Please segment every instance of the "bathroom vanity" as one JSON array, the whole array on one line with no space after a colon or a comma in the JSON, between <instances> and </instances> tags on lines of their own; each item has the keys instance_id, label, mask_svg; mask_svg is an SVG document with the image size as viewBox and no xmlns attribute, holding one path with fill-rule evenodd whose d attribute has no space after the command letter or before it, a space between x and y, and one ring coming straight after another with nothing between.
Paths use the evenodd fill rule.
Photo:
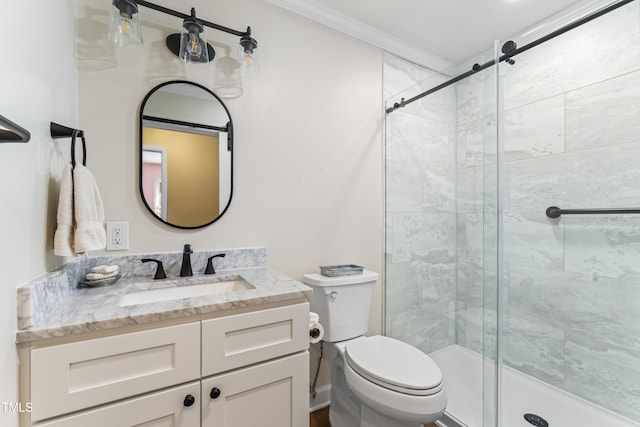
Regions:
<instances>
[{"instance_id":1,"label":"bathroom vanity","mask_svg":"<svg viewBox=\"0 0 640 427\"><path fill-rule=\"evenodd\" d=\"M157 281L135 277L123 279L109 287L78 290L66 297L64 302L35 326L17 332L20 363L21 402L31 402L31 411L21 414L21 426L54 427L173 426L178 427L241 426L308 427L308 357L309 288L263 266L222 270L213 276L197 275L188 279ZM225 292L211 293L217 284L226 284ZM185 299L175 292L182 286L189 290ZM245 284L236 288L228 286L231 282Z\"/></svg>"}]
</instances>

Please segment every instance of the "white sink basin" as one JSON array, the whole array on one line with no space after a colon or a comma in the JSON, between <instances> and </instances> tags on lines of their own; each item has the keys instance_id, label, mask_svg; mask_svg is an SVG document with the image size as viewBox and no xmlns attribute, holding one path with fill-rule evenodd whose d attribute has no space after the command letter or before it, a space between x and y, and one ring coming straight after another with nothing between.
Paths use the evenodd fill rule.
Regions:
<instances>
[{"instance_id":1,"label":"white sink basin","mask_svg":"<svg viewBox=\"0 0 640 427\"><path fill-rule=\"evenodd\" d=\"M247 282L241 279L234 280L220 281L189 285L174 286L170 287L129 292L121 299L120 306L125 306L169 301L187 298L217 295L255 288Z\"/></svg>"}]
</instances>

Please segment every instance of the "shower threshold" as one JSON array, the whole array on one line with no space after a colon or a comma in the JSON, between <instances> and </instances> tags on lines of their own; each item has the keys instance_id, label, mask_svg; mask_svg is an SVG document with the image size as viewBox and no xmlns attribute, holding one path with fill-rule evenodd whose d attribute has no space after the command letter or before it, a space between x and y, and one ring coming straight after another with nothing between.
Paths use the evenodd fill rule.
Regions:
<instances>
[{"instance_id":1,"label":"shower threshold","mask_svg":"<svg viewBox=\"0 0 640 427\"><path fill-rule=\"evenodd\" d=\"M505 366L502 371L503 395L501 425L512 427L528 427L532 425L523 419L525 413L535 414L545 419L551 427L583 426L588 427L640 427L638 423L513 369ZM442 427L483 427L483 382L483 356L458 345L452 345L429 354L431 358L437 363L442 372L447 392L448 403L445 416L436 423Z\"/></svg>"}]
</instances>

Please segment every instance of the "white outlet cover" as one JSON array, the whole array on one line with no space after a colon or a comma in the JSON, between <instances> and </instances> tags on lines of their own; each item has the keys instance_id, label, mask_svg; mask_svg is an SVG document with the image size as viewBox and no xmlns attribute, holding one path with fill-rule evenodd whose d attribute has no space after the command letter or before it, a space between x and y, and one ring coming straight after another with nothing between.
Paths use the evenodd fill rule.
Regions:
<instances>
[{"instance_id":1,"label":"white outlet cover","mask_svg":"<svg viewBox=\"0 0 640 427\"><path fill-rule=\"evenodd\" d=\"M129 250L129 222L106 222L106 251L115 250Z\"/></svg>"}]
</instances>

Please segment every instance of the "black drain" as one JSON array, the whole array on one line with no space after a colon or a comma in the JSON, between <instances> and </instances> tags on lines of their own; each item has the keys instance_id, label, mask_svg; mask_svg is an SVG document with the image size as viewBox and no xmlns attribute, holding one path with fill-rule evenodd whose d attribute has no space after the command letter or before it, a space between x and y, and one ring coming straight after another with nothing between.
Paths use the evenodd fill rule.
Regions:
<instances>
[{"instance_id":1,"label":"black drain","mask_svg":"<svg viewBox=\"0 0 640 427\"><path fill-rule=\"evenodd\" d=\"M549 427L549 425L547 421L543 418L539 416L534 414L533 414L528 413L524 414L524 419L528 422L534 426L539 427Z\"/></svg>"}]
</instances>

